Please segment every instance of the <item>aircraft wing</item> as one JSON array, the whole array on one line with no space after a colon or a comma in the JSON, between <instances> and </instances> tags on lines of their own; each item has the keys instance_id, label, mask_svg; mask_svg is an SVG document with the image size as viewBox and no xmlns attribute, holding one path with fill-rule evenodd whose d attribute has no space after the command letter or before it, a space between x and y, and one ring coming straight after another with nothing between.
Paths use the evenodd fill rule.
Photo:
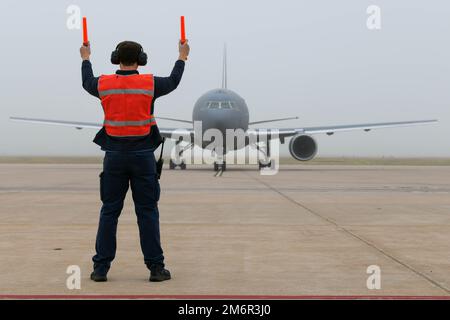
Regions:
<instances>
[{"instance_id":1,"label":"aircraft wing","mask_svg":"<svg viewBox=\"0 0 450 320\"><path fill-rule=\"evenodd\" d=\"M84 128L91 129L99 129L103 127L102 123L81 122L58 120L32 118L14 117L9 118L14 121L21 122L41 124L56 125L61 126L72 127L80 130ZM172 138L173 135L176 139L181 136L188 138L190 135L193 139L193 129L166 128L162 128L158 127L160 132L161 136L168 138Z\"/></svg>"},{"instance_id":2,"label":"aircraft wing","mask_svg":"<svg viewBox=\"0 0 450 320\"><path fill-rule=\"evenodd\" d=\"M313 127L278 129L280 138L283 139L287 137L293 136L297 134L309 134L307 135L321 134L326 133L324 134L332 135L336 132L363 130L367 132L374 129L389 128L412 126L430 124L436 123L439 120L418 120L416 121L388 122L380 123L355 124L345 125L328 126L318 127ZM253 134L255 135L264 134L268 129L250 129L247 134L251 135Z\"/></svg>"},{"instance_id":3,"label":"aircraft wing","mask_svg":"<svg viewBox=\"0 0 450 320\"><path fill-rule=\"evenodd\" d=\"M19 122L23 122L40 124L44 124L55 125L73 127L77 129L89 128L92 129L100 129L103 125L100 123L78 122L70 121L56 120L44 119L30 118L14 117L10 117L11 120Z\"/></svg>"},{"instance_id":4,"label":"aircraft wing","mask_svg":"<svg viewBox=\"0 0 450 320\"><path fill-rule=\"evenodd\" d=\"M193 141L194 139L194 131L191 127L191 129L170 128L162 128L158 127L161 136L170 139L178 140L181 137L183 137L185 141L188 140Z\"/></svg>"},{"instance_id":5,"label":"aircraft wing","mask_svg":"<svg viewBox=\"0 0 450 320\"><path fill-rule=\"evenodd\" d=\"M285 128L277 129L279 133L279 138L282 139L299 134L306 134L311 135L324 133L330 135L334 134L336 132L363 130L367 132L373 129L390 128L432 124L437 122L437 120L419 120L417 121L389 122L379 123L356 124L316 127L292 128ZM72 127L78 129L88 128L91 129L99 129L104 125L100 123L81 122L58 120L30 118L14 117L10 117L11 120L15 121L31 123L55 125ZM160 132L161 136L171 139L178 139L180 136L193 138L194 132L192 128L188 129L170 128L162 128L158 127ZM267 127L263 129L249 129L247 132L248 135L256 135L263 134L269 130Z\"/></svg>"}]
</instances>

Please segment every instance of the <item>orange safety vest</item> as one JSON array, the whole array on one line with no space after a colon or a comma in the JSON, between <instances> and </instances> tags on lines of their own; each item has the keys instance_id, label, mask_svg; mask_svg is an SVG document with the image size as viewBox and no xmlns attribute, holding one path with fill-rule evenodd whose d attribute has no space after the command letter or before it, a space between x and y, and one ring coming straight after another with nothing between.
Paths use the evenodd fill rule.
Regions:
<instances>
[{"instance_id":1,"label":"orange safety vest","mask_svg":"<svg viewBox=\"0 0 450 320\"><path fill-rule=\"evenodd\" d=\"M137 74L129 75L122 75L115 74L111 75L103 75L99 77L98 90L104 112L104 126L108 135L116 137L132 137L145 136L149 134L152 126L156 125L156 121L151 111L151 107L154 95L154 79L152 74L144 75Z\"/></svg>"}]
</instances>

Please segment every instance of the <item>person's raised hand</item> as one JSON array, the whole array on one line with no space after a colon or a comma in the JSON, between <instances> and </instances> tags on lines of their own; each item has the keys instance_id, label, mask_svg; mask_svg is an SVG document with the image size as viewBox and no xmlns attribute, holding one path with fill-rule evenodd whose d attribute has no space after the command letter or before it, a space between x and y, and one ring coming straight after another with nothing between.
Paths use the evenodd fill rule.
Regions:
<instances>
[{"instance_id":1,"label":"person's raised hand","mask_svg":"<svg viewBox=\"0 0 450 320\"><path fill-rule=\"evenodd\" d=\"M83 61L84 60L89 60L90 58L91 53L90 42L88 42L87 45L85 45L83 44L80 48L80 55Z\"/></svg>"},{"instance_id":2,"label":"person's raised hand","mask_svg":"<svg viewBox=\"0 0 450 320\"><path fill-rule=\"evenodd\" d=\"M179 60L181 60L186 61L190 52L190 47L187 39L183 44L181 40L180 39L179 44Z\"/></svg>"}]
</instances>

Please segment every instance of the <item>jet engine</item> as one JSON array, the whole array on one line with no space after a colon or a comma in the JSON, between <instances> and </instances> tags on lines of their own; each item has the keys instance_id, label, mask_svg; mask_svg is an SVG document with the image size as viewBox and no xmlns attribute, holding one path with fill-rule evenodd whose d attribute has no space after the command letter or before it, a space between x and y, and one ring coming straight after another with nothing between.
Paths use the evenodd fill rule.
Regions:
<instances>
[{"instance_id":1,"label":"jet engine","mask_svg":"<svg viewBox=\"0 0 450 320\"><path fill-rule=\"evenodd\" d=\"M289 144L289 150L291 155L296 159L300 161L306 161L310 160L314 158L318 150L316 141L310 136L306 135L298 134L292 138Z\"/></svg>"}]
</instances>

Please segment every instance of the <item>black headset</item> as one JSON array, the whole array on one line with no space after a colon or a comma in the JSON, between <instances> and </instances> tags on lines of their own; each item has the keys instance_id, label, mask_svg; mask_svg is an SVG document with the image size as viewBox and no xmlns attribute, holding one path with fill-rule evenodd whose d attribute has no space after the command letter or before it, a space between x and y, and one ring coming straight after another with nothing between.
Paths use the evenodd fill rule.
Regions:
<instances>
[{"instance_id":1,"label":"black headset","mask_svg":"<svg viewBox=\"0 0 450 320\"><path fill-rule=\"evenodd\" d=\"M111 54L111 63L115 65L119 65L120 63L119 48L123 45L129 43L133 43L139 45L140 49L137 62L139 66L145 66L147 63L148 57L146 53L144 52L143 47L139 44L135 42L128 41L124 41L124 42L119 43L116 48Z\"/></svg>"}]
</instances>

